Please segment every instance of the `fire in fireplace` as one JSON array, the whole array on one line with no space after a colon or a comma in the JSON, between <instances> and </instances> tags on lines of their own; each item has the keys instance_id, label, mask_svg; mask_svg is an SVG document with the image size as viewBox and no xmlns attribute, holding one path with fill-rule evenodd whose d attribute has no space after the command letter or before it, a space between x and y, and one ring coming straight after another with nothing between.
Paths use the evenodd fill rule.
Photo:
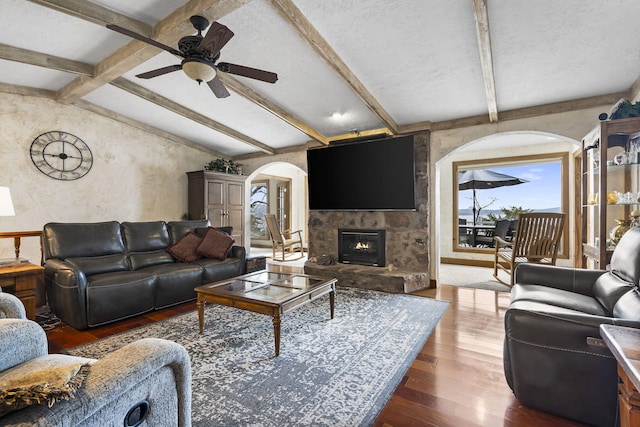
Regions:
<instances>
[{"instance_id":1,"label":"fire in fireplace","mask_svg":"<svg viewBox=\"0 0 640 427\"><path fill-rule=\"evenodd\" d=\"M338 231L338 251L340 263L350 263L363 265L385 267L385 230L359 229L340 229Z\"/></svg>"}]
</instances>

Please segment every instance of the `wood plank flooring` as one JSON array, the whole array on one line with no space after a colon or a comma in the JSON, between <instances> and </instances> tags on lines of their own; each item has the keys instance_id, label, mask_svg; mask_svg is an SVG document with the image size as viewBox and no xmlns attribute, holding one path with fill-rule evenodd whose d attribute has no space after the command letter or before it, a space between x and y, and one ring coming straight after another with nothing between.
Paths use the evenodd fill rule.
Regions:
<instances>
[{"instance_id":1,"label":"wood plank flooring","mask_svg":"<svg viewBox=\"0 0 640 427\"><path fill-rule=\"evenodd\" d=\"M523 407L513 396L505 381L502 365L502 345L504 336L503 317L509 301L509 294L499 292L443 285L436 289L425 290L415 293L421 296L450 301L450 306L409 369L387 404L375 422L373 427L434 426L527 426L568 427L581 425L550 415ZM107 336L195 309L195 301L89 330L79 331L63 324L47 332L50 353L54 353Z\"/></svg>"}]
</instances>

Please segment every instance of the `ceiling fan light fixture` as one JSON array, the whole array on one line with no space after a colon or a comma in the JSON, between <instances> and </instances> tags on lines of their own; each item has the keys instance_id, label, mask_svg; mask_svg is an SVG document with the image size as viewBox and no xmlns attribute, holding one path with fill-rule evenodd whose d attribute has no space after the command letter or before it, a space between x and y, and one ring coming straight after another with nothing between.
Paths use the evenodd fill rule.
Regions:
<instances>
[{"instance_id":1,"label":"ceiling fan light fixture","mask_svg":"<svg viewBox=\"0 0 640 427\"><path fill-rule=\"evenodd\" d=\"M208 82L214 79L216 75L216 69L209 63L204 60L197 58L187 58L182 63L182 68L185 74L190 78L200 83L203 82Z\"/></svg>"}]
</instances>

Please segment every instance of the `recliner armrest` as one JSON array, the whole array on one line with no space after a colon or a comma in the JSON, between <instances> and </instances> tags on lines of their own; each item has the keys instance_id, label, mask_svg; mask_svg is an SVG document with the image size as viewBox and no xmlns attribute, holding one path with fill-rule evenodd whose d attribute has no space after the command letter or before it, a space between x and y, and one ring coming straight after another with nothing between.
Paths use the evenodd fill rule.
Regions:
<instances>
[{"instance_id":1,"label":"recliner armrest","mask_svg":"<svg viewBox=\"0 0 640 427\"><path fill-rule=\"evenodd\" d=\"M51 409L43 405L34 405L6 416L3 420L11 424L17 421L42 419L46 421L46 425L80 425L84 422L93 425L122 424L124 417L128 410L142 400L148 400L151 406L145 425L168 425L191 426L191 372L189 355L181 345L171 341L153 338L147 338L136 341L106 355L91 365L89 373L75 397L69 400L57 402ZM176 403L171 397L174 391L177 397ZM177 412L177 419L171 419L173 412ZM169 376L172 380L167 380L167 372L172 372ZM177 410L173 408L177 402Z\"/></svg>"},{"instance_id":2,"label":"recliner armrest","mask_svg":"<svg viewBox=\"0 0 640 427\"><path fill-rule=\"evenodd\" d=\"M14 295L7 293L3 293L0 288L0 318L6 318L25 319L27 318L24 304Z\"/></svg>"},{"instance_id":3,"label":"recliner armrest","mask_svg":"<svg viewBox=\"0 0 640 427\"><path fill-rule=\"evenodd\" d=\"M514 273L514 284L531 284L542 285L558 289L579 293L584 295L593 296L593 286L595 282L601 275L607 272L604 270L595 270L579 269L530 263L522 263L517 266Z\"/></svg>"},{"instance_id":4,"label":"recliner armrest","mask_svg":"<svg viewBox=\"0 0 640 427\"><path fill-rule=\"evenodd\" d=\"M36 322L25 319L0 319L0 372L23 363L27 361L48 354L48 345L45 331Z\"/></svg>"}]
</instances>

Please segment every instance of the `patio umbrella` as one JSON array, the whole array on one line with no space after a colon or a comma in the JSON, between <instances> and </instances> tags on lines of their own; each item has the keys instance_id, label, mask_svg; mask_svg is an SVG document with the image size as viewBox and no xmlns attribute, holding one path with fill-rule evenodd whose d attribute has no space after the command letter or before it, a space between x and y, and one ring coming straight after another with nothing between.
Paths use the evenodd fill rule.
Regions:
<instances>
[{"instance_id":1,"label":"patio umbrella","mask_svg":"<svg viewBox=\"0 0 640 427\"><path fill-rule=\"evenodd\" d=\"M477 169L473 170L468 170L459 174L458 182L459 190L473 190L473 213L474 227L476 224L476 214L478 203L476 196L476 189L487 189L517 185L528 182L527 180L485 169Z\"/></svg>"}]
</instances>

